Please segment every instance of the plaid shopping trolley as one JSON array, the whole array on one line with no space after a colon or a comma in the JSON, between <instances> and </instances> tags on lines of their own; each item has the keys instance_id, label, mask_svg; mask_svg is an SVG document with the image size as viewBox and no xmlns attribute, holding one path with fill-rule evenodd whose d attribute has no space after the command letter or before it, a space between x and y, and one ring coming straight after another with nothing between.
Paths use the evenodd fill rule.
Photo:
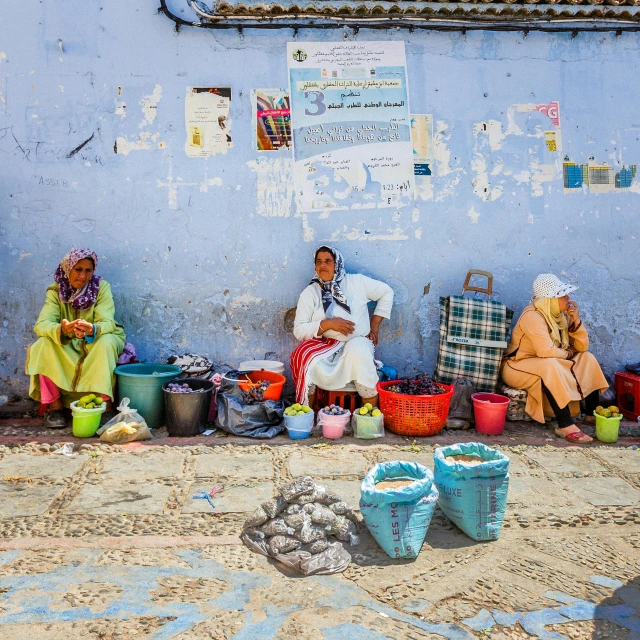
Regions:
<instances>
[{"instance_id":1,"label":"plaid shopping trolley","mask_svg":"<svg viewBox=\"0 0 640 640\"><path fill-rule=\"evenodd\" d=\"M441 383L450 384L460 377L468 378L477 390L493 392L497 382L502 357L507 345L507 337L514 312L501 303L491 299L493 275L487 272L471 269L467 274L460 296L440 297L440 332L438 357L434 379ZM487 277L487 285L485 289L468 285L473 274ZM463 297L465 291L473 291L488 294L488 301Z\"/></svg>"}]
</instances>

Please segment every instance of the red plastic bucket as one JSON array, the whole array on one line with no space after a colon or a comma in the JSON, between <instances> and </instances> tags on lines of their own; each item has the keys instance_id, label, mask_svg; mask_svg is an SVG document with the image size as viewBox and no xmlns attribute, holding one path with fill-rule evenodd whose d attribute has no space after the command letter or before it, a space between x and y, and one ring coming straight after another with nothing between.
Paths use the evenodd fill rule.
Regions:
<instances>
[{"instance_id":1,"label":"red plastic bucket","mask_svg":"<svg viewBox=\"0 0 640 640\"><path fill-rule=\"evenodd\" d=\"M472 395L472 399L474 404L475 426L477 432L489 435L498 435L503 432L509 403L509 398L502 395L490 393L477 393Z\"/></svg>"}]
</instances>

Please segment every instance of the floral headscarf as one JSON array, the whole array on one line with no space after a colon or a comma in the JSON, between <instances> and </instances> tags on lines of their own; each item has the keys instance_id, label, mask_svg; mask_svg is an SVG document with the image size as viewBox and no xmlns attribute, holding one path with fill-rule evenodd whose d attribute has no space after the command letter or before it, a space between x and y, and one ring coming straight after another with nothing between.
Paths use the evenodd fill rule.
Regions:
<instances>
[{"instance_id":1,"label":"floral headscarf","mask_svg":"<svg viewBox=\"0 0 640 640\"><path fill-rule=\"evenodd\" d=\"M339 285L346 274L343 256L337 249L323 245L316 250L315 255L317 256L318 252L323 251L329 252L333 255L335 262L335 270L333 280L325 282L316 274L312 279L310 283L318 283L322 291L322 302L325 313L333 301L345 310L350 313L350 308L346 298Z\"/></svg>"},{"instance_id":2,"label":"floral headscarf","mask_svg":"<svg viewBox=\"0 0 640 640\"><path fill-rule=\"evenodd\" d=\"M93 275L85 287L81 289L75 289L71 284L69 280L69 275L77 263L81 260L87 258L91 259L94 264L94 269L97 269L98 259L97 254L89 249L81 249L73 248L63 259L55 271L54 278L59 287L59 298L64 303L70 303L73 308L79 310L85 310L91 307L95 303L98 293L101 277Z\"/></svg>"}]
</instances>

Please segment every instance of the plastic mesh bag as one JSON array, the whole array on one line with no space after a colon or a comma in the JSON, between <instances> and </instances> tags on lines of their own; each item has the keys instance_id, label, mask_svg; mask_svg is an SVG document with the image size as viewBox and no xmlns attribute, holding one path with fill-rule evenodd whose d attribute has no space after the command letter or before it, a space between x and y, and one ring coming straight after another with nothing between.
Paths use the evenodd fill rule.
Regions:
<instances>
[{"instance_id":1,"label":"plastic mesh bag","mask_svg":"<svg viewBox=\"0 0 640 640\"><path fill-rule=\"evenodd\" d=\"M152 437L150 430L144 418L134 409L129 406L130 402L129 398L125 397L121 401L118 407L118 414L99 429L96 433L102 442L113 443L123 443L135 441L151 439Z\"/></svg>"}]
</instances>

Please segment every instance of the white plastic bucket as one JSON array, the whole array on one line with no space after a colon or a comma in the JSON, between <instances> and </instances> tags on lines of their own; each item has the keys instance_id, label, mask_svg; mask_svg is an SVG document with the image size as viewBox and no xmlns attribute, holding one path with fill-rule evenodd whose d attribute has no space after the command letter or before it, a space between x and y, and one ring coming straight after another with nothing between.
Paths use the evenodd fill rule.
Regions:
<instances>
[{"instance_id":1,"label":"white plastic bucket","mask_svg":"<svg viewBox=\"0 0 640 640\"><path fill-rule=\"evenodd\" d=\"M265 370L284 375L285 371L284 365L282 362L266 360L253 360L243 362L238 366L238 370L243 371L254 371Z\"/></svg>"}]
</instances>

